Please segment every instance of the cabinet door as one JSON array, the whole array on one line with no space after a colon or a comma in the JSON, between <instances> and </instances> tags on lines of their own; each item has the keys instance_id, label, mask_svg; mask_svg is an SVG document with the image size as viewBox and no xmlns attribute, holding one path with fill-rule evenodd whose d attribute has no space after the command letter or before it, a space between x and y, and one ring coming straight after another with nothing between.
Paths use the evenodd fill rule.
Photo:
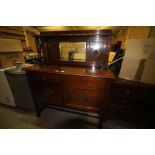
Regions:
<instances>
[{"instance_id":1,"label":"cabinet door","mask_svg":"<svg viewBox=\"0 0 155 155\"><path fill-rule=\"evenodd\" d=\"M62 96L62 92L61 85L59 85L55 84L55 85L45 81L43 82L38 81L40 80L31 80L30 83L30 85L33 97L36 102L40 102L44 104L61 104L62 102L61 100Z\"/></svg>"},{"instance_id":2,"label":"cabinet door","mask_svg":"<svg viewBox=\"0 0 155 155\"><path fill-rule=\"evenodd\" d=\"M100 99L101 97L99 92L97 91L88 90L84 90L83 94L82 105L83 106L84 106L91 110L98 110L99 109Z\"/></svg>"},{"instance_id":3,"label":"cabinet door","mask_svg":"<svg viewBox=\"0 0 155 155\"><path fill-rule=\"evenodd\" d=\"M64 90L64 99L66 104L70 106L77 107L77 106L81 106L82 96L82 94L81 89L70 87L65 87Z\"/></svg>"},{"instance_id":4,"label":"cabinet door","mask_svg":"<svg viewBox=\"0 0 155 155\"><path fill-rule=\"evenodd\" d=\"M67 106L83 110L90 111L95 111L99 109L100 96L99 92L95 91L81 89L73 87L67 87L66 89L65 87L64 98Z\"/></svg>"},{"instance_id":5,"label":"cabinet door","mask_svg":"<svg viewBox=\"0 0 155 155\"><path fill-rule=\"evenodd\" d=\"M114 119L118 118L119 119L132 121L144 124L153 125L154 125L154 115L155 108L154 103L154 96L155 92L152 86L140 83L136 83L131 81L126 80L121 80L119 79L113 83L111 90L110 89L109 101L107 105L105 110L104 117L107 119Z\"/></svg>"},{"instance_id":6,"label":"cabinet door","mask_svg":"<svg viewBox=\"0 0 155 155\"><path fill-rule=\"evenodd\" d=\"M45 104L61 104L62 103L61 100L62 96L61 95L61 87L57 86L48 86L43 90L42 91L42 95L41 93L42 98L42 102Z\"/></svg>"}]
</instances>

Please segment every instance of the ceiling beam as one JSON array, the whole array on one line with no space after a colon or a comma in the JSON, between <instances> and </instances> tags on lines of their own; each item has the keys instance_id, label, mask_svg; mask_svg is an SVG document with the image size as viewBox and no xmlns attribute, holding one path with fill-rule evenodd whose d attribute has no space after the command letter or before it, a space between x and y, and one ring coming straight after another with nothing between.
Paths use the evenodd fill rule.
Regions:
<instances>
[{"instance_id":1,"label":"ceiling beam","mask_svg":"<svg viewBox=\"0 0 155 155\"><path fill-rule=\"evenodd\" d=\"M72 28L75 32L77 30L76 26L72 26Z\"/></svg>"},{"instance_id":2,"label":"ceiling beam","mask_svg":"<svg viewBox=\"0 0 155 155\"><path fill-rule=\"evenodd\" d=\"M37 29L30 26L24 26L25 30L33 33L37 35L40 35L40 33Z\"/></svg>"},{"instance_id":3,"label":"ceiling beam","mask_svg":"<svg viewBox=\"0 0 155 155\"><path fill-rule=\"evenodd\" d=\"M98 28L96 29L99 30L106 28L105 27L107 26L102 26Z\"/></svg>"}]
</instances>

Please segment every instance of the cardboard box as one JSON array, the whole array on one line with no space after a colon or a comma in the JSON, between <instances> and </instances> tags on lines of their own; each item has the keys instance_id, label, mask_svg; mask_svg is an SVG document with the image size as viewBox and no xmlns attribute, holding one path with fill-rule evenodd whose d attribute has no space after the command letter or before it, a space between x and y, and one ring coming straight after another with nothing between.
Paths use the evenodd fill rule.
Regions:
<instances>
[{"instance_id":1,"label":"cardboard box","mask_svg":"<svg viewBox=\"0 0 155 155\"><path fill-rule=\"evenodd\" d=\"M121 78L135 81L140 82L152 84L155 84L155 39L130 39L132 40L128 40L124 58L122 64L121 70L119 76Z\"/></svg>"},{"instance_id":2,"label":"cardboard box","mask_svg":"<svg viewBox=\"0 0 155 155\"><path fill-rule=\"evenodd\" d=\"M8 39L0 38L0 52L19 52L23 51L22 44L20 40L14 39Z\"/></svg>"}]
</instances>

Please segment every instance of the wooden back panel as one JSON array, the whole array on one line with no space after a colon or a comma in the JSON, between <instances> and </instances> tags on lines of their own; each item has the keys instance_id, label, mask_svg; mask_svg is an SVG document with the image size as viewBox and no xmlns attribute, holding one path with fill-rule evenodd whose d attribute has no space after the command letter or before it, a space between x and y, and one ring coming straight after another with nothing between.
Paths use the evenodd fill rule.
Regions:
<instances>
[{"instance_id":1,"label":"wooden back panel","mask_svg":"<svg viewBox=\"0 0 155 155\"><path fill-rule=\"evenodd\" d=\"M108 64L108 54L110 46L111 38L111 32L112 31L108 30L100 31L73 31L53 32L41 33L41 35L40 37L43 56L46 56L46 59L48 64L63 65L82 66L90 66L93 64L95 64L95 66L100 67L106 68ZM84 62L79 62L69 61L71 62L65 61L60 61L60 56L59 43L62 42L86 42L86 61ZM98 49L97 54L93 48L93 47L95 44L99 44L100 46L99 51Z\"/></svg>"}]
</instances>

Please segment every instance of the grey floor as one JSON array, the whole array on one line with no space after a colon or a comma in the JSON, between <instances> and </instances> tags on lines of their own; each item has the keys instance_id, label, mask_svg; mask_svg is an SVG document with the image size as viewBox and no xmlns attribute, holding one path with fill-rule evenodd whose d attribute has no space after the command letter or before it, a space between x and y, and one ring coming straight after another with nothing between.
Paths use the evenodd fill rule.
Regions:
<instances>
[{"instance_id":1,"label":"grey floor","mask_svg":"<svg viewBox=\"0 0 155 155\"><path fill-rule=\"evenodd\" d=\"M59 110L48 109L44 109L39 118L37 117L35 112L31 112L15 108L10 107L0 104L0 129L97 129L98 127L98 119L90 117L83 116L78 114L68 112L64 112ZM150 127L142 125L136 123L114 119L115 120L108 120L103 123L102 126L103 129L146 129Z\"/></svg>"},{"instance_id":2,"label":"grey floor","mask_svg":"<svg viewBox=\"0 0 155 155\"><path fill-rule=\"evenodd\" d=\"M48 109L44 109L44 111L42 113L40 118L36 117L36 116L35 112L30 112L24 111L20 109L10 107L0 104L0 128L3 129L94 129L98 128L98 119L84 116L67 112L63 112L58 110Z\"/></svg>"}]
</instances>

